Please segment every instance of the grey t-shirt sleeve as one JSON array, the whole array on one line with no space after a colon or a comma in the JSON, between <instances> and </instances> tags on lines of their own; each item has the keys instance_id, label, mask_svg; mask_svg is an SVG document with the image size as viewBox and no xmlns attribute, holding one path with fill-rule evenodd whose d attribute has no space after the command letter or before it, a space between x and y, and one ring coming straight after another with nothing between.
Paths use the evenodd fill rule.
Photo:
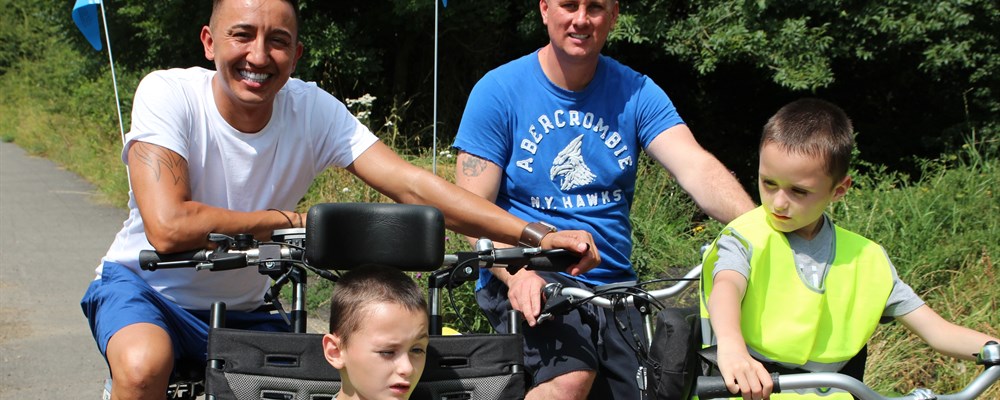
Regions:
<instances>
[{"instance_id":1,"label":"grey t-shirt sleeve","mask_svg":"<svg viewBox=\"0 0 1000 400\"><path fill-rule=\"evenodd\" d=\"M893 288L888 299L882 315L885 317L898 317L910 313L926 303L915 293L911 287L900 279L896 269L886 253L886 257L889 263L893 279ZM885 248L882 249L885 254Z\"/></svg>"},{"instance_id":2,"label":"grey t-shirt sleeve","mask_svg":"<svg viewBox=\"0 0 1000 400\"><path fill-rule=\"evenodd\" d=\"M713 272L713 279L720 271L727 270L733 270L748 278L750 267L749 263L751 250L745 246L743 242L736 237L730 234L721 234L716 242L718 259L715 264Z\"/></svg>"}]
</instances>

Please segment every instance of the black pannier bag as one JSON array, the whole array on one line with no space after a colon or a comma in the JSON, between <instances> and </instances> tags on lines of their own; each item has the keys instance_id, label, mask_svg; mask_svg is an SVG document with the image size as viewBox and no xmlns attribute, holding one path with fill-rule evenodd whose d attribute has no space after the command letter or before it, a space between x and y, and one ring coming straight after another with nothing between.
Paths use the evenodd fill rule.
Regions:
<instances>
[{"instance_id":1,"label":"black pannier bag","mask_svg":"<svg viewBox=\"0 0 1000 400\"><path fill-rule=\"evenodd\" d=\"M650 377L648 398L660 400L686 400L690 398L696 377L702 373L702 364L697 352L701 345L700 313L698 307L689 307L685 308L664 308L657 313L655 328L650 348L650 358L652 362Z\"/></svg>"}]
</instances>

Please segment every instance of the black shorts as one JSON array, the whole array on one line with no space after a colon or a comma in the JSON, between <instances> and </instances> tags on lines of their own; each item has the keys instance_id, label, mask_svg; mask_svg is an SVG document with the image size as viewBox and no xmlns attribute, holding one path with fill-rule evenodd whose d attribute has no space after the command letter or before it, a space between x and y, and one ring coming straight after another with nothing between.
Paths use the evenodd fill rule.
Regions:
<instances>
[{"instance_id":1,"label":"black shorts","mask_svg":"<svg viewBox=\"0 0 1000 400\"><path fill-rule=\"evenodd\" d=\"M563 316L558 316L532 328L523 322L520 329L525 338L525 364L528 374L530 388L571 371L587 370L596 371L597 375L589 395L589 399L639 399L641 395L636 379L636 374L640 365L634 349L647 343L641 314L631 306L615 311L587 304ZM506 284L495 278L477 292L477 301L496 331L502 333L508 333L507 323L510 306ZM559 283L567 287L579 287L593 290L592 286L558 273L538 272L546 281ZM615 322L616 316L625 330L620 330Z\"/></svg>"}]
</instances>

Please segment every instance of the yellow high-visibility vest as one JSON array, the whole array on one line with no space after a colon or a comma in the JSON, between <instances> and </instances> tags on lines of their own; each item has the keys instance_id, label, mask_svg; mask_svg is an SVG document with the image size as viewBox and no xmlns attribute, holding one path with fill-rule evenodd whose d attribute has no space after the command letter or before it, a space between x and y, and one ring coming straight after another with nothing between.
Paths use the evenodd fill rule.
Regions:
<instances>
[{"instance_id":1,"label":"yellow high-visibility vest","mask_svg":"<svg viewBox=\"0 0 1000 400\"><path fill-rule=\"evenodd\" d=\"M746 292L741 304L741 330L748 347L771 360L798 365L812 363L834 363L848 361L862 349L876 329L893 286L893 279L889 262L879 245L855 233L835 226L835 250L834 257L819 291L809 287L800 277L791 248L784 234L773 229L767 222L766 210L760 207L731 222L723 232L741 241L751 252L750 270ZM718 248L714 243L704 256L701 284L701 316L704 328L709 327L707 306L712 287L712 278ZM705 338L713 338L710 332Z\"/></svg>"}]
</instances>

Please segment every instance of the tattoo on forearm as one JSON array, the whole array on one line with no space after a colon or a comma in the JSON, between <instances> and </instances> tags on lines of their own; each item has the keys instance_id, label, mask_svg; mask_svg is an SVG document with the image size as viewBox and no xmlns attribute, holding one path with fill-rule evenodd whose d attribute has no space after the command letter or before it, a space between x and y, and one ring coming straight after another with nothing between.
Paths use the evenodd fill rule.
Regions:
<instances>
[{"instance_id":1,"label":"tattoo on forearm","mask_svg":"<svg viewBox=\"0 0 1000 400\"><path fill-rule=\"evenodd\" d=\"M187 176L184 159L176 153L157 146L150 145L140 142L133 144L133 155L139 161L151 168L158 183L165 175L173 180L174 185L183 184L187 184Z\"/></svg>"},{"instance_id":2,"label":"tattoo on forearm","mask_svg":"<svg viewBox=\"0 0 1000 400\"><path fill-rule=\"evenodd\" d=\"M470 177L477 177L481 175L485 170L487 166L487 161L477 157L470 155L466 156L462 163L462 171L463 175Z\"/></svg>"}]
</instances>

